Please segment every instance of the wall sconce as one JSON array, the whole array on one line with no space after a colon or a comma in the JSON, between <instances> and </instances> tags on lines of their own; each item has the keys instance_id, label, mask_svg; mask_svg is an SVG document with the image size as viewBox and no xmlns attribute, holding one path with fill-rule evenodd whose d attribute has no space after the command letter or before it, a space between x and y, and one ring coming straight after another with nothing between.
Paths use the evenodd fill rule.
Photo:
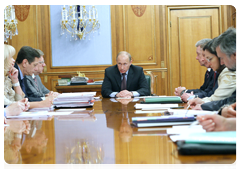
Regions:
<instances>
[{"instance_id":1,"label":"wall sconce","mask_svg":"<svg viewBox=\"0 0 240 170\"><path fill-rule=\"evenodd\" d=\"M15 18L15 10L13 5L8 5L10 6L6 6L4 10L4 41L7 42L7 40L10 36L10 39L12 39L12 36L18 35L17 24L18 23L16 19Z\"/></svg>"},{"instance_id":2,"label":"wall sconce","mask_svg":"<svg viewBox=\"0 0 240 170\"><path fill-rule=\"evenodd\" d=\"M70 38L70 42L72 39L77 40L78 38L81 40L85 40L87 34L93 33L100 28L100 24L98 18L98 13L96 8L94 5L90 5L88 12L85 5L63 5L61 15L62 13L62 18L60 22L61 28L61 35L62 35L68 32L71 34ZM90 39L90 34L89 36L89 41Z\"/></svg>"}]
</instances>

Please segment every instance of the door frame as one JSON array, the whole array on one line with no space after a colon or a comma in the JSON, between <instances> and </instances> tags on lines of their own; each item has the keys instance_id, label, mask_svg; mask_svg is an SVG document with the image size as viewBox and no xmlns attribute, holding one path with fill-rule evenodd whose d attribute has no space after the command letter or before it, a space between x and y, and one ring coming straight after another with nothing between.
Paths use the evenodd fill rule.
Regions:
<instances>
[{"instance_id":1,"label":"door frame","mask_svg":"<svg viewBox=\"0 0 240 170\"><path fill-rule=\"evenodd\" d=\"M198 5L193 6L189 5L185 6L177 5L166 5L166 14L167 20L166 18L167 32L167 58L166 63L167 61L167 67L169 71L168 72L168 78L167 82L168 86L168 94L166 95L172 95L173 93L173 89L171 79L171 69L172 71L171 64L171 52L170 43L171 45L170 37L171 33L170 26L170 22L171 18L170 14L171 10L178 9L203 9L214 8L218 8L219 12L218 14L219 18L219 32L222 33L222 10L221 5L203 6L196 6Z\"/></svg>"}]
</instances>

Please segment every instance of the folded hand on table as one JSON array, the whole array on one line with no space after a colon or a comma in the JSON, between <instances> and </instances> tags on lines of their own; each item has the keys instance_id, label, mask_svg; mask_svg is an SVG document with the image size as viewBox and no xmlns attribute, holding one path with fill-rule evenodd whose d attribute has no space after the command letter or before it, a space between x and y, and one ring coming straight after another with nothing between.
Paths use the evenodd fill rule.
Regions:
<instances>
[{"instance_id":1,"label":"folded hand on table","mask_svg":"<svg viewBox=\"0 0 240 170\"><path fill-rule=\"evenodd\" d=\"M117 93L116 97L122 97L131 98L133 95L133 93L127 90L123 90L121 91L118 93Z\"/></svg>"},{"instance_id":2,"label":"folded hand on table","mask_svg":"<svg viewBox=\"0 0 240 170\"><path fill-rule=\"evenodd\" d=\"M185 87L178 86L180 87L175 88L175 92L173 93L177 96L180 96L180 94L183 90L187 90L186 89Z\"/></svg>"}]
</instances>

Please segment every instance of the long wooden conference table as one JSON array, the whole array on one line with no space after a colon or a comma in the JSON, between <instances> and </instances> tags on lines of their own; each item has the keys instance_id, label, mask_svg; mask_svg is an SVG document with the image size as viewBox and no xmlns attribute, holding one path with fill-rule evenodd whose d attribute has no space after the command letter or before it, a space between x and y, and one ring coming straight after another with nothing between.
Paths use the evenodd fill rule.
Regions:
<instances>
[{"instance_id":1,"label":"long wooden conference table","mask_svg":"<svg viewBox=\"0 0 240 170\"><path fill-rule=\"evenodd\" d=\"M87 164L91 163L112 164L233 164L236 160L236 155L192 155L194 156L179 155L176 144L172 142L166 133L166 129L171 127L139 128L131 126L132 117L141 116L156 116L161 114L158 113L135 114L134 106L138 101L121 100L117 101L114 99L104 98L99 101L95 101L94 106L86 109L93 114L89 117L81 118L54 117L49 120L29 120L31 127L28 135L20 131L23 121L19 120L15 122L15 127L12 126L6 127L4 135L4 155L5 161L9 164L14 164L18 163L23 164Z\"/></svg>"}]
</instances>

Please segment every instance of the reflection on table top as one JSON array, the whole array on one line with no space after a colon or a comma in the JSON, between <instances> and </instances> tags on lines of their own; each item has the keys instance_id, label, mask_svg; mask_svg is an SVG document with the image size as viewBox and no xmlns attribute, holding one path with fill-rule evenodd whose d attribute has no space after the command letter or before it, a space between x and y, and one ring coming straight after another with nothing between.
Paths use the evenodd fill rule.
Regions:
<instances>
[{"instance_id":1,"label":"reflection on table top","mask_svg":"<svg viewBox=\"0 0 240 170\"><path fill-rule=\"evenodd\" d=\"M114 101L111 99L105 98L100 101L95 102L93 108L87 108L87 110L94 110L94 119L62 119L56 116L50 120L9 121L10 126L5 127L4 138L4 158L7 163L36 164L75 164L82 163L125 164L215 164L229 164L234 163L236 159L236 155L213 155L191 156L178 155L176 144L172 142L166 134L166 129L171 127L147 128L137 128L131 126L131 118L135 116L153 116L162 115L160 113L135 114L134 105L138 102L122 100ZM23 132L25 126L30 124L30 130Z\"/></svg>"}]
</instances>

